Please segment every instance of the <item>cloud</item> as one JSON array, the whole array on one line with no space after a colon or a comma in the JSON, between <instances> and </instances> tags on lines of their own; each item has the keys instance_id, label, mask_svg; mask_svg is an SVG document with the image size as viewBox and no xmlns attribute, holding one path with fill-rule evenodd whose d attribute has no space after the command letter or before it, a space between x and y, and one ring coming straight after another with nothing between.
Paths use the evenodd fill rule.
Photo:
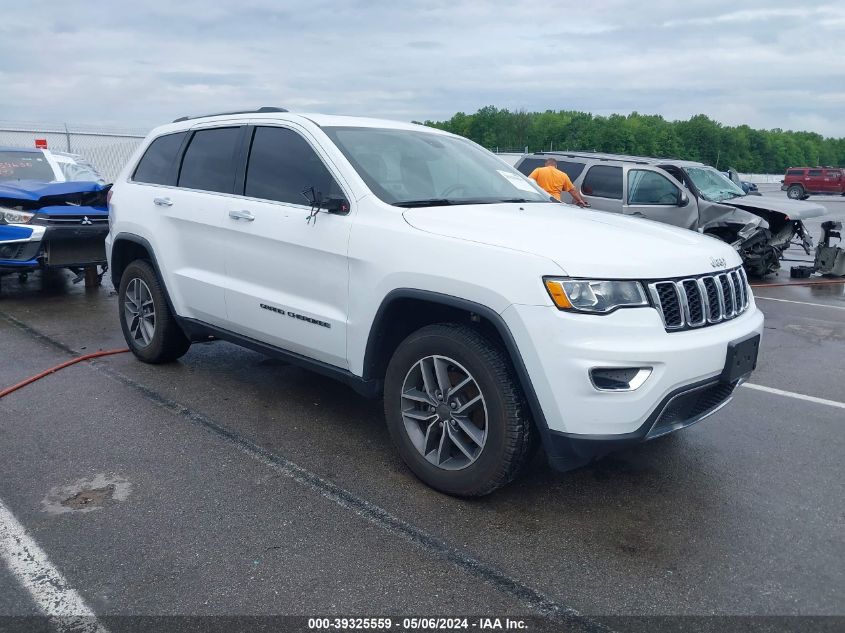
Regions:
<instances>
[{"instance_id":1,"label":"cloud","mask_svg":"<svg viewBox=\"0 0 845 633\"><path fill-rule=\"evenodd\" d=\"M431 50L439 48L441 46L438 42L427 40L420 40L418 41L414 41L408 42L407 46L417 49L424 50Z\"/></svg>"},{"instance_id":2,"label":"cloud","mask_svg":"<svg viewBox=\"0 0 845 633\"><path fill-rule=\"evenodd\" d=\"M177 86L194 86L198 85L213 86L233 86L240 87L244 85L253 78L250 74L241 72L237 73L221 72L221 73L197 71L192 72L188 71L170 72L160 73L158 76L164 81Z\"/></svg>"},{"instance_id":3,"label":"cloud","mask_svg":"<svg viewBox=\"0 0 845 633\"><path fill-rule=\"evenodd\" d=\"M734 23L753 24L753 22L777 19L792 20L807 20L820 21L833 20L837 22L841 22L841 7L830 5L815 7L763 7L741 10L695 18L685 18L666 20L662 26L671 27L681 25L715 25L725 23Z\"/></svg>"},{"instance_id":4,"label":"cloud","mask_svg":"<svg viewBox=\"0 0 845 633\"><path fill-rule=\"evenodd\" d=\"M845 117L841 117L845 20L831 3L748 1L739 10L732 0L633 3L617 0L578 4L548 0L544 4L497 1L407 0L294 1L245 0L237 6L211 2L148 0L127 11L117 3L102 0L68 5L36 0L6 7L0 27L0 107L3 118L149 127L185 114L274 105L295 109L412 120L439 119L487 105L533 110L572 109L602 113L638 111L682 119L701 112L725 123L784 128L804 126L827 135L845 136ZM37 39L26 37L37 24L52 25Z\"/></svg>"}]
</instances>

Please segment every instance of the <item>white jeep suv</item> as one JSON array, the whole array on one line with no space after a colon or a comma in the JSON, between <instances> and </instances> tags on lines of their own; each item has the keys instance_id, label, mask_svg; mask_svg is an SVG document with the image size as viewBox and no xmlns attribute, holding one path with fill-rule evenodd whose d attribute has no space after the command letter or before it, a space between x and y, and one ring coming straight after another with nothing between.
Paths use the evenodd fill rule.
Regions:
<instances>
[{"instance_id":1,"label":"white jeep suv","mask_svg":"<svg viewBox=\"0 0 845 633\"><path fill-rule=\"evenodd\" d=\"M657 437L698 421L722 407L755 366L763 323L736 253L729 245L695 232L557 203L514 169L467 139L426 127L389 121L287 112L275 107L255 111L181 119L153 130L114 185L110 202L109 265L119 296L120 321L129 346L140 360L152 363L172 361L186 353L192 341L218 337L333 376L370 398L383 395L387 425L400 454L416 476L440 491L465 496L484 495L513 479L539 440L554 468L569 470L621 446Z\"/></svg>"}]
</instances>

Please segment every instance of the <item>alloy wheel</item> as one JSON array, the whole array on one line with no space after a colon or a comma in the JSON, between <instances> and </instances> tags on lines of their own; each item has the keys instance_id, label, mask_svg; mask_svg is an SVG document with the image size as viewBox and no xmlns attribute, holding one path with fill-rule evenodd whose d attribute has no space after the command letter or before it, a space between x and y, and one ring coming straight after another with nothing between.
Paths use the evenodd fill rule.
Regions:
<instances>
[{"instance_id":1,"label":"alloy wheel","mask_svg":"<svg viewBox=\"0 0 845 633\"><path fill-rule=\"evenodd\" d=\"M485 445L488 429L488 418L486 402L474 377L463 366L448 357L433 355L419 360L406 375L402 389L402 416L406 432L413 445L429 463L445 470L459 470L467 467L477 460Z\"/></svg>"},{"instance_id":2,"label":"alloy wheel","mask_svg":"<svg viewBox=\"0 0 845 633\"><path fill-rule=\"evenodd\" d=\"M131 280L127 286L124 301L124 318L133 341L140 349L149 345L155 333L155 322L156 318L155 307L149 287L142 279L136 277Z\"/></svg>"}]
</instances>

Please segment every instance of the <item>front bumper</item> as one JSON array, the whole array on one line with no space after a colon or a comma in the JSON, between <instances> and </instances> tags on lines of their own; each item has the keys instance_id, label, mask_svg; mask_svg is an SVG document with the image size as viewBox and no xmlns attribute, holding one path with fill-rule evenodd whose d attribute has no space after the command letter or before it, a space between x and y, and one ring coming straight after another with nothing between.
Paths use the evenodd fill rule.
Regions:
<instances>
[{"instance_id":1,"label":"front bumper","mask_svg":"<svg viewBox=\"0 0 845 633\"><path fill-rule=\"evenodd\" d=\"M652 413L639 429L630 433L618 435L591 435L573 434L551 431L547 434L546 451L551 465L558 470L566 471L589 462L611 452L665 435L692 425L714 414L729 403L736 388L743 380L728 383L720 382L718 378L703 381L677 389L665 397L654 409Z\"/></svg>"},{"instance_id":2,"label":"front bumper","mask_svg":"<svg viewBox=\"0 0 845 633\"><path fill-rule=\"evenodd\" d=\"M17 225L0 225L0 269L20 271L43 267L83 266L93 264L102 264L106 263L105 246L105 238L108 232L108 225L53 226L34 223Z\"/></svg>"},{"instance_id":3,"label":"front bumper","mask_svg":"<svg viewBox=\"0 0 845 633\"><path fill-rule=\"evenodd\" d=\"M41 250L41 243L47 227L28 225L17 225L1 224L0 229L0 269L20 271L29 269L39 266L38 257Z\"/></svg>"},{"instance_id":4,"label":"front bumper","mask_svg":"<svg viewBox=\"0 0 845 633\"><path fill-rule=\"evenodd\" d=\"M752 302L746 312L732 320L698 329L667 333L656 310L649 308L622 309L608 315L597 316L562 312L553 307L512 305L502 315L516 340L548 429L545 433L546 449L552 462L559 456L559 466L570 467L623 445L641 441L684 427L710 414L729 399L735 385L718 382L725 365L729 343L763 332L763 315ZM599 367L652 367L651 375L640 387L632 391L607 392L597 390L589 378L590 370Z\"/></svg>"}]
</instances>

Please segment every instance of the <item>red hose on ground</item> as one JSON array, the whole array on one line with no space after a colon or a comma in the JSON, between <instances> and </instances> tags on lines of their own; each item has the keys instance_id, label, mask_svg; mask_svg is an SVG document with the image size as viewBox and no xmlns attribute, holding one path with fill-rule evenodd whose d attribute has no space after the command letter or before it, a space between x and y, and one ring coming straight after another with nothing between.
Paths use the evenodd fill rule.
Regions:
<instances>
[{"instance_id":1,"label":"red hose on ground","mask_svg":"<svg viewBox=\"0 0 845 633\"><path fill-rule=\"evenodd\" d=\"M83 361L105 356L128 352L129 348L117 349L101 351L74 358L26 379L18 383L0 391L0 399L23 387L28 385L44 377L67 367Z\"/></svg>"}]
</instances>

